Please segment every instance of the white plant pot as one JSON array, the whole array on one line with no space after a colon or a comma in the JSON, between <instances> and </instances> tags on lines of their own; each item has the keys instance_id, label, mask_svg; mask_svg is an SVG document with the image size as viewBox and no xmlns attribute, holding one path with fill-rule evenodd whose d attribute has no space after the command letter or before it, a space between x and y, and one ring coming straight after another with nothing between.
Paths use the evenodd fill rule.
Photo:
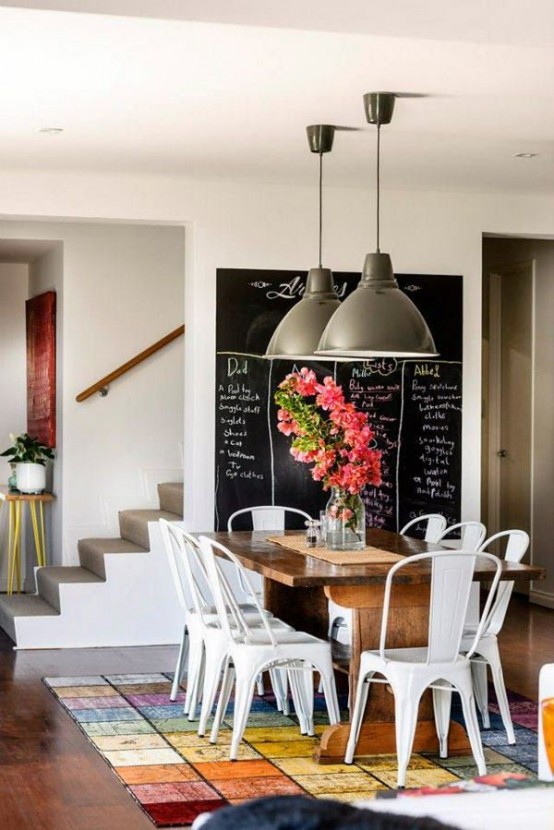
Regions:
<instances>
[{"instance_id":1,"label":"white plant pot","mask_svg":"<svg viewBox=\"0 0 554 830\"><path fill-rule=\"evenodd\" d=\"M18 490L23 493L32 494L43 493L46 483L45 479L46 471L45 466L40 464L27 462L21 462L16 464L16 485Z\"/></svg>"}]
</instances>

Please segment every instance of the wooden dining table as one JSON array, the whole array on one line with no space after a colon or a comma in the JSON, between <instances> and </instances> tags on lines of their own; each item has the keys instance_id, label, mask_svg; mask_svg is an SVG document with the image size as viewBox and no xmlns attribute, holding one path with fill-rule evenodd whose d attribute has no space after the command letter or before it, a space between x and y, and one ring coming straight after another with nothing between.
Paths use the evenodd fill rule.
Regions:
<instances>
[{"instance_id":1,"label":"wooden dining table","mask_svg":"<svg viewBox=\"0 0 554 830\"><path fill-rule=\"evenodd\" d=\"M208 536L232 550L244 567L263 576L265 605L268 610L299 630L328 639L328 599L352 611L351 648L337 648L336 668L348 672L350 688L355 690L361 651L378 648L385 582L391 564L331 564L268 540L269 536L285 536L299 532L235 531L198 534ZM427 561L410 568L395 585L392 595L387 634L387 648L426 646L428 639L428 620L431 568ZM357 749L357 755L395 753L394 699L390 688L383 684L375 684L369 697ZM379 550L406 556L437 550L440 546L385 530L372 528L367 530L366 544ZM350 728L347 722L325 728L313 757L321 763L334 763L343 759ZM421 701L413 751L438 752L438 741L434 722L431 693L426 691ZM501 579L522 583L544 578L544 569L535 566L503 562ZM452 722L449 737L449 751L453 754L470 752L466 731L460 724ZM493 578L490 564L477 562L474 580L485 584Z\"/></svg>"}]
</instances>

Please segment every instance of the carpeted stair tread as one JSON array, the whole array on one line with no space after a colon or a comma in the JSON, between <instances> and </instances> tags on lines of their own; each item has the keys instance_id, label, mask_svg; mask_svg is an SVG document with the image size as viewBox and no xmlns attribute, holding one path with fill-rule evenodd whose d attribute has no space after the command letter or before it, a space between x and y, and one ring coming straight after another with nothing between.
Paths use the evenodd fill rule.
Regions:
<instances>
[{"instance_id":1,"label":"carpeted stair tread","mask_svg":"<svg viewBox=\"0 0 554 830\"><path fill-rule=\"evenodd\" d=\"M115 554L120 555L142 553L149 552L144 547L137 545L129 540L118 537L119 538L96 538L82 539L78 541L78 546L79 560L82 567L97 575L102 579L106 579L105 554Z\"/></svg>"},{"instance_id":2,"label":"carpeted stair tread","mask_svg":"<svg viewBox=\"0 0 554 830\"><path fill-rule=\"evenodd\" d=\"M148 522L157 522L161 517L169 521L182 521L182 516L171 512L160 510L140 509L142 510L125 510L119 512L119 516L120 534L123 539L127 539L144 548L149 550L150 546L148 527Z\"/></svg>"},{"instance_id":3,"label":"carpeted stair tread","mask_svg":"<svg viewBox=\"0 0 554 830\"><path fill-rule=\"evenodd\" d=\"M36 573L37 586L37 590L41 597L45 600L58 611L61 611L59 585L64 584L89 583L102 583L104 580L96 574L80 566L51 566L38 569Z\"/></svg>"},{"instance_id":4,"label":"carpeted stair tread","mask_svg":"<svg viewBox=\"0 0 554 830\"><path fill-rule=\"evenodd\" d=\"M170 482L168 483L161 483L157 485L159 499L160 509L169 512L173 513L182 517L183 513L183 482Z\"/></svg>"},{"instance_id":5,"label":"carpeted stair tread","mask_svg":"<svg viewBox=\"0 0 554 830\"><path fill-rule=\"evenodd\" d=\"M15 617L58 616L59 612L44 599L38 595L16 594L11 595L0 595L0 626L14 642L16 641L15 626Z\"/></svg>"}]
</instances>

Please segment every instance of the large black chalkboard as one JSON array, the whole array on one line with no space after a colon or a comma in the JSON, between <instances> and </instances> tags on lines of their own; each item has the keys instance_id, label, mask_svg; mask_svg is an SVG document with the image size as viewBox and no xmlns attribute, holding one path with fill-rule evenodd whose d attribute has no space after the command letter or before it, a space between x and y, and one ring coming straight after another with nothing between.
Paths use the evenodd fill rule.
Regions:
<instances>
[{"instance_id":1,"label":"large black chalkboard","mask_svg":"<svg viewBox=\"0 0 554 830\"><path fill-rule=\"evenodd\" d=\"M342 385L347 398L368 413L382 457L382 486L366 488L363 494L368 525L397 530L411 518L430 511L443 513L452 522L459 520L461 495L462 313L463 280L461 276L419 275L397 275L398 283L424 315L432 331L439 354L437 360L397 360L393 358L347 363L310 363L320 379L331 373ZM292 361L267 361L262 357L275 327L295 302L303 295L306 272L222 269L217 271L215 529L225 529L229 515L239 508L265 504L278 504L299 507L316 517L328 498L318 483L312 481L308 467L293 460L289 452L291 440L277 431L273 391L286 374L302 367ZM360 277L359 273L335 273L335 283L341 299L354 290Z\"/></svg>"}]
</instances>

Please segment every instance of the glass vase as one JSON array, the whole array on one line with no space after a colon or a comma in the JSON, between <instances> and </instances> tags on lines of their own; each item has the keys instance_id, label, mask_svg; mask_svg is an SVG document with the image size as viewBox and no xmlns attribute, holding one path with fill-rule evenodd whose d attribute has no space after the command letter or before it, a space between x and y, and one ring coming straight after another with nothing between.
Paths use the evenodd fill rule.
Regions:
<instances>
[{"instance_id":1,"label":"glass vase","mask_svg":"<svg viewBox=\"0 0 554 830\"><path fill-rule=\"evenodd\" d=\"M351 494L347 491L333 488L326 509L326 547L331 550L359 550L365 548L365 507L360 496Z\"/></svg>"}]
</instances>

